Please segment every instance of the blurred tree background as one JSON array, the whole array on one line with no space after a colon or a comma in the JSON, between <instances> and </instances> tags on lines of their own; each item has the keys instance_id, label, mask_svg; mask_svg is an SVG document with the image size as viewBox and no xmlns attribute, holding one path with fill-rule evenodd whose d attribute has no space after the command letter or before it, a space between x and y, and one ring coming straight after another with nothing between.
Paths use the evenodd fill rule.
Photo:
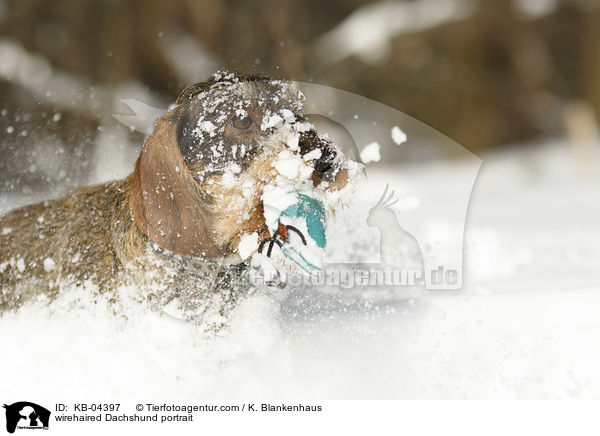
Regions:
<instances>
[{"instance_id":1,"label":"blurred tree background","mask_svg":"<svg viewBox=\"0 0 600 436\"><path fill-rule=\"evenodd\" d=\"M224 69L320 83L369 97L422 120L474 152L569 134L570 126L595 126L600 109L600 0L400 0L396 1L342 0L263 0L257 1L205 0L0 0L0 133L2 140L2 177L13 189L20 181L37 178L50 184L63 179L67 185L92 170L88 164L96 152L91 144L139 138L125 129L118 137L102 138L102 126L110 122L121 98L136 96L153 105L165 108L186 84L204 79L218 69ZM27 144L37 141L56 143L54 151L26 161L26 168L4 157L27 154ZM49 163L57 153L63 162L71 162L67 176L58 174Z\"/></svg>"}]
</instances>

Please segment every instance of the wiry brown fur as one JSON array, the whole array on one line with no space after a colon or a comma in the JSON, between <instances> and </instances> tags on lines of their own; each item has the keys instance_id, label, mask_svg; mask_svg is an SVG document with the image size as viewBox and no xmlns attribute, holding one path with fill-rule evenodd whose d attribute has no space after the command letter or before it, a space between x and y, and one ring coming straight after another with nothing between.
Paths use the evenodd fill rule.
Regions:
<instances>
[{"instance_id":1,"label":"wiry brown fur","mask_svg":"<svg viewBox=\"0 0 600 436\"><path fill-rule=\"evenodd\" d=\"M0 297L0 310L13 309L26 301L39 296L55 296L61 278L69 276L76 284L93 279L101 288L109 288L122 269L123 260L118 257L131 252L124 245L128 231L135 231L127 205L126 181L83 188L64 198L24 207L8 213L0 222L0 255L1 263L0 286L2 293Z\"/></svg>"},{"instance_id":2,"label":"wiry brown fur","mask_svg":"<svg viewBox=\"0 0 600 436\"><path fill-rule=\"evenodd\" d=\"M213 242L209 232L213 225L207 197L200 189L184 162L178 147L172 114L168 113L156 122L156 128L146 143L138 159L131 181L130 207L134 217L143 233L147 234L156 243L178 254L197 257L202 256L215 257L221 254Z\"/></svg>"},{"instance_id":3,"label":"wiry brown fur","mask_svg":"<svg viewBox=\"0 0 600 436\"><path fill-rule=\"evenodd\" d=\"M232 281L214 260L234 253L242 235L258 231L261 240L269 236L264 219L260 195L263 185L276 176L271 161L276 151L255 150L245 168L243 176L256 181L254 196L243 195L240 183L227 187L222 183L222 174L215 173L199 181L197 173L205 164L200 160L186 164L178 139L178 125L193 116L199 106L195 98L198 92L208 89L210 84L200 84L187 88L177 102L181 104L157 120L153 134L147 139L138 159L133 173L126 179L76 190L66 197L14 210L0 219L0 313L17 308L27 301L55 298L62 284L83 285L90 282L101 292L115 293L122 285L131 285L139 290L139 296L161 307L175 297L183 301L182 309L191 313L209 310L205 304L211 292L221 292L227 304L235 303L235 296L229 288L214 283ZM343 169L330 184L330 189L337 189L346 183L347 175ZM304 153L319 145L312 135ZM260 143L260 130L245 138ZM318 184L325 173L314 172L313 182Z\"/></svg>"}]
</instances>

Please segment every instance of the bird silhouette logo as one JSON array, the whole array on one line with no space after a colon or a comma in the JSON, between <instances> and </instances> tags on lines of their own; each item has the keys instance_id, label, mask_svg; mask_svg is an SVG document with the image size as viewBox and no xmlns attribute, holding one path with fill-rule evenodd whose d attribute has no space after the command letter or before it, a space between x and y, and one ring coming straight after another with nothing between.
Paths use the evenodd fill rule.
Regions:
<instances>
[{"instance_id":1,"label":"bird silhouette logo","mask_svg":"<svg viewBox=\"0 0 600 436\"><path fill-rule=\"evenodd\" d=\"M367 221L368 226L377 228L380 234L380 239L379 243L381 264L385 266L392 266L398 268L418 270L423 271L423 256L417 239L409 232L404 229L401 225L396 214L392 208L399 200L395 195L394 191L389 192L389 185L386 186L377 204L370 209Z\"/></svg>"}]
</instances>

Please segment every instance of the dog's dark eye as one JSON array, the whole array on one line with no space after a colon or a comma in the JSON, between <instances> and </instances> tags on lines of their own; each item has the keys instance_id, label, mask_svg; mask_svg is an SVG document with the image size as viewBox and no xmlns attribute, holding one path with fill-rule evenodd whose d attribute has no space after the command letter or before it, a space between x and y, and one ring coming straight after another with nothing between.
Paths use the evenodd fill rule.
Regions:
<instances>
[{"instance_id":1,"label":"dog's dark eye","mask_svg":"<svg viewBox=\"0 0 600 436\"><path fill-rule=\"evenodd\" d=\"M232 126L235 128L239 130L245 130L249 129L252 124L252 119L248 116L235 116L232 120Z\"/></svg>"}]
</instances>

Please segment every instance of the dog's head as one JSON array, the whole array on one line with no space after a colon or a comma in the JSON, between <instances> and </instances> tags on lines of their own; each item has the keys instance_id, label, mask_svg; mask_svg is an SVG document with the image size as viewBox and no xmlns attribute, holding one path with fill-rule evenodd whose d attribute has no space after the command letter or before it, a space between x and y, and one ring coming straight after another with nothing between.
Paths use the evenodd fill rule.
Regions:
<instances>
[{"instance_id":1,"label":"dog's head","mask_svg":"<svg viewBox=\"0 0 600 436\"><path fill-rule=\"evenodd\" d=\"M345 158L334 144L320 137L303 115L302 96L297 84L270 79L218 73L209 80L188 87L179 96L176 107L157 120L154 131L146 141L136 164L130 192L130 207L138 227L158 245L177 254L194 257L216 257L233 253L242 234L255 231L267 237L261 202L262 187L277 178L282 152L307 164L296 176L310 180L319 189L335 190L346 184Z\"/></svg>"}]
</instances>

